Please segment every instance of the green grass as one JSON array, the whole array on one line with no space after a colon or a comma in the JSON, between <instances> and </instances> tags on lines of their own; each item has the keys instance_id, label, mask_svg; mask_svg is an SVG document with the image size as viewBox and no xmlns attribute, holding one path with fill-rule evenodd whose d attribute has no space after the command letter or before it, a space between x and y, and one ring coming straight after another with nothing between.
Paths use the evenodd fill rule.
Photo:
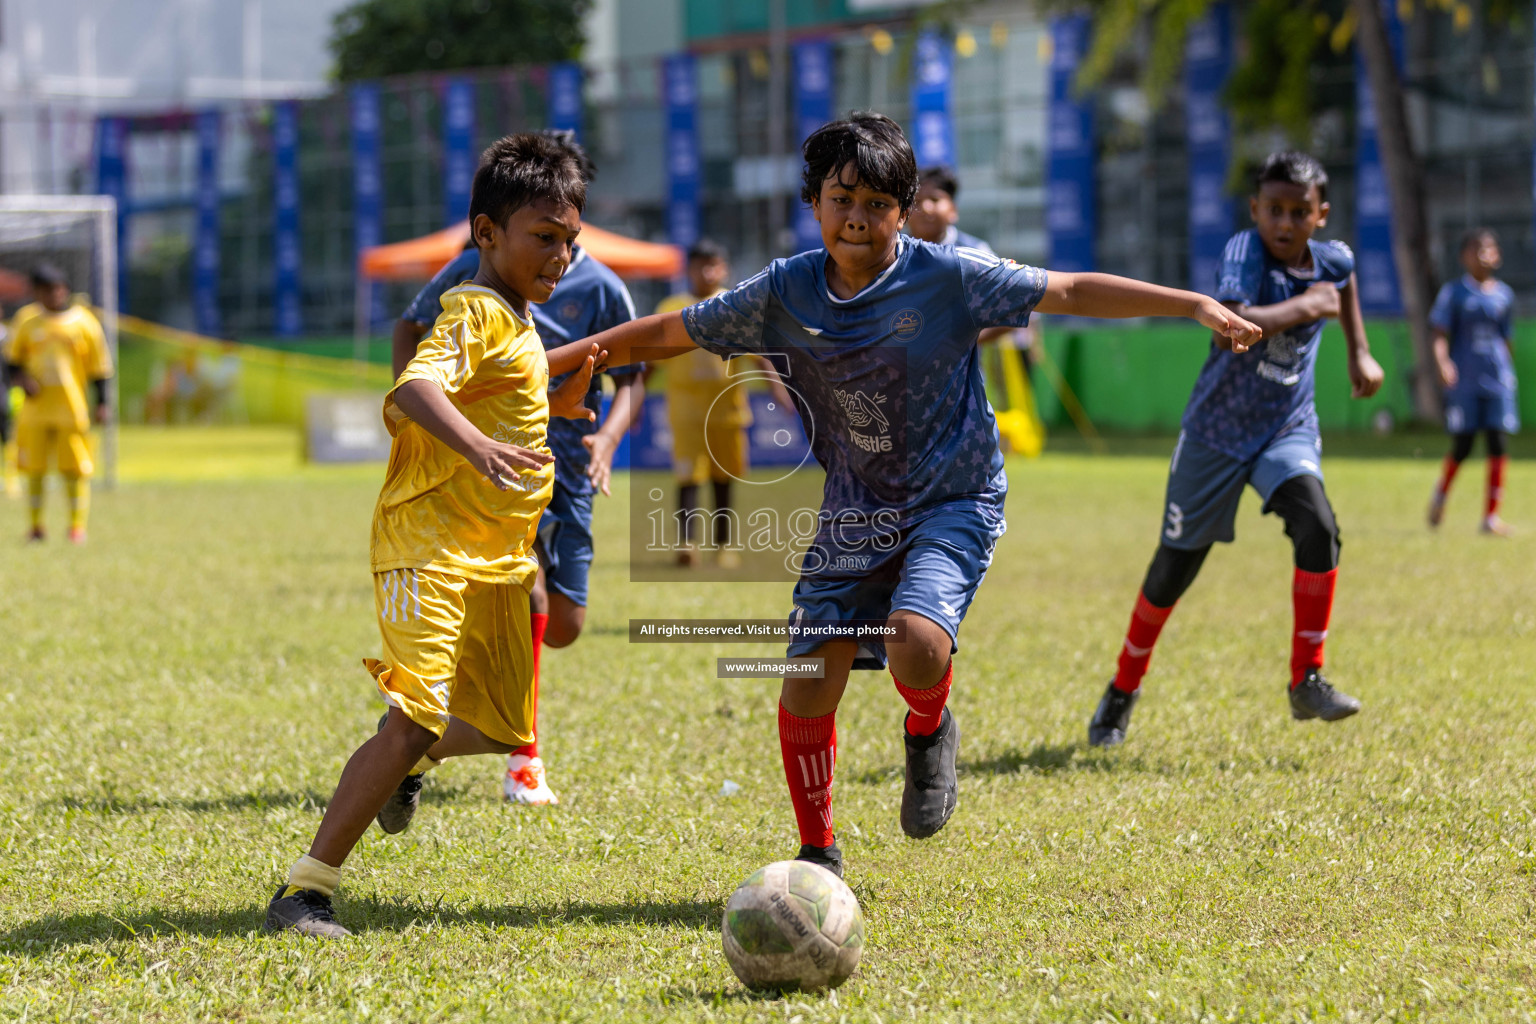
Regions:
<instances>
[{"instance_id":1,"label":"green grass","mask_svg":"<svg viewBox=\"0 0 1536 1024\"><path fill-rule=\"evenodd\" d=\"M953 704L965 732L960 810L940 837L916 844L899 833L901 705L885 675L859 673L841 710L837 819L870 937L860 972L831 996L755 997L736 984L719 950L718 912L739 878L796 848L774 734L775 683L713 679L714 657L775 649L627 644L630 616L782 616L787 586L627 583L623 496L601 503L588 633L571 649L546 652L543 729L560 808L516 811L499 804L496 759L451 763L435 774L415 826L399 838L369 832L347 868L338 908L358 937L332 946L259 932L263 904L310 837L346 756L371 731L380 703L358 659L376 650L366 542L379 468L299 469L291 436L128 432L122 489L98 495L89 546L3 544L0 684L0 1019L532 1021L1263 1020L1529 1020L1536 995L1533 667L1536 663L1536 465L1512 466L1507 508L1525 534L1502 543L1475 534L1482 463L1467 466L1440 535L1420 523L1436 462L1376 451L1326 464L1347 545L1329 652L1334 681L1367 701L1363 715L1335 726L1291 723L1283 697L1289 628L1289 552L1278 523L1246 503L1236 545L1218 550L1166 629L1128 745L1110 753L1084 749L1084 724L1109 673L1155 534L1168 444L1113 459L1066 453L1011 467L1010 528L963 631ZM261 478L190 483L176 466L198 458ZM0 539L21 537L22 505L0 500Z\"/></svg>"}]
</instances>

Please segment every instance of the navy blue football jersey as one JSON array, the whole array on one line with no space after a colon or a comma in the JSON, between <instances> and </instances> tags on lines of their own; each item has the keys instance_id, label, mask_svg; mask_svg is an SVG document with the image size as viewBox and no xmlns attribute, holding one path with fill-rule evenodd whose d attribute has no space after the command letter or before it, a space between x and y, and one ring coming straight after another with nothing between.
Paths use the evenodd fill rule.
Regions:
<instances>
[{"instance_id":1,"label":"navy blue football jersey","mask_svg":"<svg viewBox=\"0 0 1536 1024\"><path fill-rule=\"evenodd\" d=\"M550 350L635 319L635 308L626 287L611 269L577 246L573 259L548 303L530 305L536 328L544 347ZM556 417L549 424L549 443L556 460L556 483L579 494L590 494L595 489L585 473L591 459L581 439L595 431L598 424ZM475 276L479 268L479 251L471 247L456 257L427 284L403 313L403 319L422 324L432 324L441 311L441 295L449 289ZM585 402L589 409L600 413L601 384L595 374ZM551 387L557 386L562 378L551 380ZM638 368L630 367L618 372L633 372Z\"/></svg>"},{"instance_id":2,"label":"navy blue football jersey","mask_svg":"<svg viewBox=\"0 0 1536 1024\"><path fill-rule=\"evenodd\" d=\"M1432 326L1444 332L1448 338L1450 355L1458 374L1457 384L1449 391L1453 397L1506 397L1515 394L1516 380L1508 343L1512 335L1513 291L1501 281L1494 281L1492 289L1486 290L1468 274L1461 279L1445 284L1436 297L1429 319Z\"/></svg>"},{"instance_id":3,"label":"navy blue football jersey","mask_svg":"<svg viewBox=\"0 0 1536 1024\"><path fill-rule=\"evenodd\" d=\"M1181 424L1187 437L1244 461L1255 457L1273 438L1298 427L1316 429L1315 364L1324 320L1314 320L1265 339L1239 355L1213 345L1196 383ZM1236 234L1227 244L1218 275L1217 300L1265 307L1293 298L1320 281L1343 287L1354 273L1354 256L1343 242L1308 240L1313 266L1304 270L1287 267L1271 256L1255 229Z\"/></svg>"},{"instance_id":4,"label":"navy blue football jersey","mask_svg":"<svg viewBox=\"0 0 1536 1024\"><path fill-rule=\"evenodd\" d=\"M967 247L947 248L902 236L894 263L856 296L842 300L833 295L825 277L826 250L818 249L776 262L733 289L683 311L685 327L696 344L723 357L747 353L769 355L783 369L816 458L825 471L824 512L848 512L844 536L864 535L923 517L923 513L959 499L1000 507L1007 487L994 415L985 393L977 343L978 331L988 326L1024 326L1045 291L1046 272Z\"/></svg>"}]
</instances>

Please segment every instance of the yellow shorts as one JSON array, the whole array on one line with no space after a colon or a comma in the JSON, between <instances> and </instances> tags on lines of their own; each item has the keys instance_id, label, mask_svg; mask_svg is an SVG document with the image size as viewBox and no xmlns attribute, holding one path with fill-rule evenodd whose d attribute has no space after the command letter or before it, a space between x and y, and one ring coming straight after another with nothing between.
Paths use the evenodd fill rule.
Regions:
<instances>
[{"instance_id":1,"label":"yellow shorts","mask_svg":"<svg viewBox=\"0 0 1536 1024\"><path fill-rule=\"evenodd\" d=\"M412 721L442 737L450 716L464 721L492 739L516 747L534 740L534 679L528 591L522 585L486 583L436 571L403 569L374 574L376 607L383 641L384 659L363 659L388 704L401 708Z\"/></svg>"},{"instance_id":2,"label":"yellow shorts","mask_svg":"<svg viewBox=\"0 0 1536 1024\"><path fill-rule=\"evenodd\" d=\"M700 425L691 429L674 426L673 435L674 469L677 480L698 484L708 481L729 482L735 479L744 479L748 469L748 442L746 430L739 428L704 428Z\"/></svg>"},{"instance_id":3,"label":"yellow shorts","mask_svg":"<svg viewBox=\"0 0 1536 1024\"><path fill-rule=\"evenodd\" d=\"M89 435L65 426L31 423L24 418L17 424L17 463L19 471L24 474L38 474L47 472L51 462L55 462L59 472L67 476L91 477L94 471Z\"/></svg>"}]
</instances>

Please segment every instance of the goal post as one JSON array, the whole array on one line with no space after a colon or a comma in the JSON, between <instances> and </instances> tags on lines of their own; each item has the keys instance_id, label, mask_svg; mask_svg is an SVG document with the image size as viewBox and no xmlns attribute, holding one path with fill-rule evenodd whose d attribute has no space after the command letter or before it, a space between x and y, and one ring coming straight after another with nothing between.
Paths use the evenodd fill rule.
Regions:
<instances>
[{"instance_id":1,"label":"goal post","mask_svg":"<svg viewBox=\"0 0 1536 1024\"><path fill-rule=\"evenodd\" d=\"M67 274L72 291L85 295L98 311L115 368L119 366L118 321L118 296L117 206L114 197L103 195L0 195L0 270L24 280L34 266L43 262L55 263ZM109 488L116 485L118 469L118 422L120 410L118 376L115 372L109 386L113 415L102 428L102 483Z\"/></svg>"}]
</instances>

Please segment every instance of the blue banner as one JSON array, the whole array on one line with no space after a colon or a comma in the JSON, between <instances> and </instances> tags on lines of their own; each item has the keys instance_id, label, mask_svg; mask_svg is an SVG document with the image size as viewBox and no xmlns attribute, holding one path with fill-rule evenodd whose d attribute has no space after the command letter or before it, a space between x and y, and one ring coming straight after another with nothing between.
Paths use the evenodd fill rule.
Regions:
<instances>
[{"instance_id":1,"label":"blue banner","mask_svg":"<svg viewBox=\"0 0 1536 1024\"><path fill-rule=\"evenodd\" d=\"M832 47L828 41L812 39L795 43L793 57L796 137L800 144L814 132L833 118L833 82ZM809 205L797 204L794 225L797 252L820 248L822 244L819 226Z\"/></svg>"},{"instance_id":2,"label":"blue banner","mask_svg":"<svg viewBox=\"0 0 1536 1024\"><path fill-rule=\"evenodd\" d=\"M1186 41L1185 74L1186 96L1186 140L1189 164L1189 288L1213 295L1222 255L1233 228L1233 203L1227 193L1226 180L1230 159L1231 133L1229 120L1220 100L1230 70L1232 45L1231 14L1228 4L1218 2L1209 9L1206 17L1192 26Z\"/></svg>"},{"instance_id":3,"label":"blue banner","mask_svg":"<svg viewBox=\"0 0 1536 1024\"><path fill-rule=\"evenodd\" d=\"M1380 158L1373 93L1357 47L1356 63L1357 135L1355 210L1356 222L1356 270L1359 302L1363 313L1392 315L1400 313L1402 309L1400 285L1394 260L1391 201L1386 175ZM1403 30L1393 2L1380 4L1398 73L1403 73Z\"/></svg>"},{"instance_id":4,"label":"blue banner","mask_svg":"<svg viewBox=\"0 0 1536 1024\"><path fill-rule=\"evenodd\" d=\"M1053 19L1051 23L1050 105L1048 119L1048 156L1046 210L1046 225L1050 242L1049 268L1066 272L1090 272L1095 266L1096 203L1094 117L1090 99L1077 97L1074 88L1075 75L1087 49L1091 20L1085 15Z\"/></svg>"},{"instance_id":5,"label":"blue banner","mask_svg":"<svg viewBox=\"0 0 1536 1024\"><path fill-rule=\"evenodd\" d=\"M380 90L375 84L360 84L352 87L350 95L354 194L353 217L356 258L360 262L362 251L383 243L383 207ZM365 307L370 325L385 321L389 315L383 304L383 296L377 286L369 285Z\"/></svg>"},{"instance_id":6,"label":"blue banner","mask_svg":"<svg viewBox=\"0 0 1536 1024\"><path fill-rule=\"evenodd\" d=\"M297 101L283 101L273 106L274 212L274 301L276 334L289 337L302 333L301 240L299 225L300 192L297 161L299 147L298 130L299 108Z\"/></svg>"},{"instance_id":7,"label":"blue banner","mask_svg":"<svg viewBox=\"0 0 1536 1024\"><path fill-rule=\"evenodd\" d=\"M127 309L127 262L128 218L127 165L128 121L122 117L99 117L96 123L95 153L96 159L96 193L113 197L116 203L116 250L118 311Z\"/></svg>"},{"instance_id":8,"label":"blue banner","mask_svg":"<svg viewBox=\"0 0 1536 1024\"><path fill-rule=\"evenodd\" d=\"M548 80L548 124L552 129L573 131L580 141L583 125L583 71L578 62L561 62L550 66Z\"/></svg>"},{"instance_id":9,"label":"blue banner","mask_svg":"<svg viewBox=\"0 0 1536 1024\"><path fill-rule=\"evenodd\" d=\"M474 81L466 78L455 77L448 80L444 89L443 102L445 223L451 225L467 219L473 180L478 161L474 146L476 122Z\"/></svg>"},{"instance_id":10,"label":"blue banner","mask_svg":"<svg viewBox=\"0 0 1536 1024\"><path fill-rule=\"evenodd\" d=\"M685 248L701 238L701 158L697 124L697 76L695 58L690 54L676 54L665 59L662 66L664 99L667 119L666 153L669 188L666 222L669 241Z\"/></svg>"},{"instance_id":11,"label":"blue banner","mask_svg":"<svg viewBox=\"0 0 1536 1024\"><path fill-rule=\"evenodd\" d=\"M921 34L916 41L913 57L912 88L912 143L918 168L936 165L954 168L957 164L951 109L952 49L947 40L935 32L928 31Z\"/></svg>"},{"instance_id":12,"label":"blue banner","mask_svg":"<svg viewBox=\"0 0 1536 1024\"><path fill-rule=\"evenodd\" d=\"M219 161L222 131L222 119L219 110L205 110L195 116L195 132L197 151L197 167L195 205L196 216L192 252L192 298L197 332L209 336L218 336L222 329L219 298L220 272L220 226Z\"/></svg>"}]
</instances>

